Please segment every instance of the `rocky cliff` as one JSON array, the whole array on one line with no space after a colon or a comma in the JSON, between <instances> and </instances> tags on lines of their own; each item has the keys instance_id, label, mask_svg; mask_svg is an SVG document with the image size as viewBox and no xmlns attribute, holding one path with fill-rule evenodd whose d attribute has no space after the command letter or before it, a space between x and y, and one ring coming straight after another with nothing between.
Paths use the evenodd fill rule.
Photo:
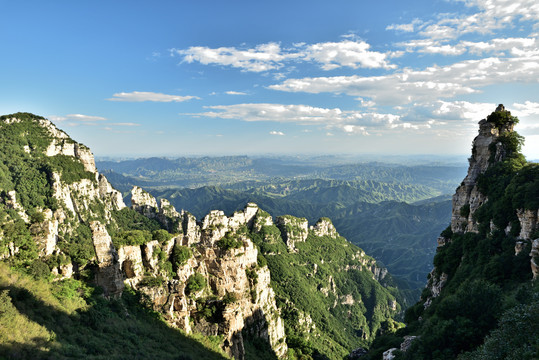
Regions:
<instances>
[{"instance_id":1,"label":"rocky cliff","mask_svg":"<svg viewBox=\"0 0 539 360\"><path fill-rule=\"evenodd\" d=\"M539 354L534 346L539 340L539 329L535 326L527 326L535 321L533 312L526 310L539 307L537 286L533 281L537 276L538 251L539 165L525 161L519 150L524 139L512 129L519 121L500 104L494 112L479 122L479 134L474 138L467 176L454 194L451 224L437 239L438 246L433 269L429 276L428 283L419 302L407 310L405 317L408 326L397 335L385 340L393 344L402 343L401 349L380 347L376 351L386 359L394 358L405 359L477 359L536 358ZM514 329L527 329L522 336L514 337ZM510 345L501 345L511 338Z\"/></svg>"},{"instance_id":2,"label":"rocky cliff","mask_svg":"<svg viewBox=\"0 0 539 360\"><path fill-rule=\"evenodd\" d=\"M533 209L523 207L500 209L488 209L497 199L489 199L489 195L498 197L503 189L489 190L488 182L493 180L489 178L507 171L507 167L503 168L504 163L511 165L515 173L522 169L522 156L518 154L517 143L519 137L514 131L514 127L518 120L500 104L492 114L479 122L479 133L472 142L472 154L469 160L469 167L467 175L453 196L453 203L450 230L443 233L438 239L438 248L442 247L451 242L451 234L480 233L480 225L488 228L487 233L491 234L501 227L506 236L516 235L515 250L517 256L520 249L525 248L525 244L532 245L538 228L538 215L537 204ZM434 267L428 284L431 294L424 306L429 306L433 298L438 296L447 280L447 274ZM501 221L494 211L503 211L511 213L508 220L502 220L503 224L495 224ZM537 273L532 254L530 253L533 276L537 277ZM475 214L484 204L483 213ZM484 216L485 210L491 210L489 216ZM495 185L507 186L508 183ZM520 203L515 200L515 204Z\"/></svg>"},{"instance_id":3,"label":"rocky cliff","mask_svg":"<svg viewBox=\"0 0 539 360\"><path fill-rule=\"evenodd\" d=\"M218 210L213 210L199 221L187 211L177 211L166 198L158 200L138 186L131 190L131 207L126 207L121 194L96 170L93 155L87 147L76 142L46 119L30 114L20 113L0 118L0 258L27 272L59 281L73 280L85 292L82 281L100 289L105 298L118 300L135 292L140 295L143 304L159 314L170 326L182 329L186 334L201 334L219 344L220 348L235 359L256 358L259 350L276 356L341 358L353 348L371 343L376 334L401 311L400 295L387 272L361 250L341 237L329 219L323 218L309 228L307 220L290 216L282 216L273 221L272 217L252 203L229 216Z\"/></svg>"}]
</instances>

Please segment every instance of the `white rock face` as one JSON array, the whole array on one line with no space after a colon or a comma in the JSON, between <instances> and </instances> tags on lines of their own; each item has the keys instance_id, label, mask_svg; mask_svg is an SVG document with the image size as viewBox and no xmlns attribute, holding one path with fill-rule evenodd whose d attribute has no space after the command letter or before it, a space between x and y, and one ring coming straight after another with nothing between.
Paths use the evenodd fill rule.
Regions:
<instances>
[{"instance_id":1,"label":"white rock face","mask_svg":"<svg viewBox=\"0 0 539 360\"><path fill-rule=\"evenodd\" d=\"M120 250L120 263L126 264L124 259L132 258L143 265L143 270L131 274L142 274L146 271L153 274L165 276L166 285L159 287L141 287L140 282L133 284L151 298L155 310L161 312L169 323L188 332L194 331L209 335L222 335L225 340L224 350L236 359L244 359L244 354L242 330L249 329L250 335L263 338L271 344L278 357L284 356L287 350L283 323L275 303L275 295L270 285L270 273L267 267L261 268L257 266L258 251L250 239L242 233L236 233L242 226L253 227L259 208L254 204L248 204L245 209L228 217L221 211L211 211L199 226L194 216L186 212L178 213L168 212L169 220L178 217L182 233L167 244L160 244L156 241L152 241L140 247L140 262L138 257L139 249L131 249L131 253L137 255L125 256L121 253L125 247ZM168 278L166 274L158 270L159 266L155 251L174 256L173 244L181 245L189 248L193 255L175 270L177 276L173 279ZM227 304L223 304L222 314L223 320L217 324L209 322L197 316L197 307L205 304L206 299L211 292L219 305L226 296L232 296L235 300ZM203 275L207 284L206 288L195 294L186 294L186 285L194 274ZM216 243L228 233L242 244L239 248L221 249ZM153 206L151 199L146 198L136 203ZM124 276L129 277L126 271L131 268L122 265ZM141 206L136 209L144 213L145 208Z\"/></svg>"},{"instance_id":2,"label":"white rock face","mask_svg":"<svg viewBox=\"0 0 539 360\"><path fill-rule=\"evenodd\" d=\"M310 227L310 230L317 236L328 236L333 238L337 238L339 235L336 229L330 220L326 218L322 218L318 220L318 221L315 225Z\"/></svg>"},{"instance_id":3,"label":"white rock face","mask_svg":"<svg viewBox=\"0 0 539 360\"><path fill-rule=\"evenodd\" d=\"M116 297L120 296L124 288L123 278L118 261L118 255L112 243L112 240L106 229L106 227L97 221L90 222L90 227L92 231L92 238L98 262L99 268L96 275L96 283L103 288L105 297Z\"/></svg>"},{"instance_id":4,"label":"white rock face","mask_svg":"<svg viewBox=\"0 0 539 360\"><path fill-rule=\"evenodd\" d=\"M159 211L156 199L150 194L139 187L135 186L131 191L131 207L135 210L141 213L145 216L151 218L156 218Z\"/></svg>"},{"instance_id":5,"label":"white rock face","mask_svg":"<svg viewBox=\"0 0 539 360\"><path fill-rule=\"evenodd\" d=\"M397 348L391 348L383 353L383 360L394 360L396 356L395 357L394 352L398 350Z\"/></svg>"},{"instance_id":6,"label":"white rock face","mask_svg":"<svg viewBox=\"0 0 539 360\"><path fill-rule=\"evenodd\" d=\"M7 193L8 197L6 204L7 208L15 210L23 220L27 223L29 222L29 218L24 209L17 201L16 195L16 191L12 190Z\"/></svg>"},{"instance_id":7,"label":"white rock face","mask_svg":"<svg viewBox=\"0 0 539 360\"><path fill-rule=\"evenodd\" d=\"M497 141L500 135L513 131L513 125L508 125L500 129L485 120L479 122L480 127L478 136L473 140L472 157L468 160L470 161L468 173L461 185L457 188L456 192L453 196L453 204L451 224L451 228L453 232L478 232L478 224L473 220L472 215L487 199L479 190L476 185L478 177L487 170L490 164L490 159L492 155L495 161L500 161L504 159L505 154L502 148L497 147L495 154L491 154L489 146ZM468 211L462 211L463 207L468 207ZM465 217L462 213L467 214Z\"/></svg>"},{"instance_id":8,"label":"white rock face","mask_svg":"<svg viewBox=\"0 0 539 360\"><path fill-rule=\"evenodd\" d=\"M303 218L298 218L291 216L281 216L277 218L276 225L281 231L281 235L283 239L286 243L289 251L296 251L295 244L297 242L303 242L307 239L308 235L308 223L307 219Z\"/></svg>"},{"instance_id":9,"label":"white rock face","mask_svg":"<svg viewBox=\"0 0 539 360\"><path fill-rule=\"evenodd\" d=\"M141 280L144 274L144 268L142 259L142 255L141 246L124 246L118 249L118 262L120 266L120 269L123 273L125 277L125 282L129 284L132 287L136 288L137 283Z\"/></svg>"},{"instance_id":10,"label":"white rock face","mask_svg":"<svg viewBox=\"0 0 539 360\"><path fill-rule=\"evenodd\" d=\"M521 230L519 235L519 239L527 240L531 239L532 234L536 229L538 225L539 221L539 210L531 210L517 209L517 216L520 223Z\"/></svg>"}]
</instances>

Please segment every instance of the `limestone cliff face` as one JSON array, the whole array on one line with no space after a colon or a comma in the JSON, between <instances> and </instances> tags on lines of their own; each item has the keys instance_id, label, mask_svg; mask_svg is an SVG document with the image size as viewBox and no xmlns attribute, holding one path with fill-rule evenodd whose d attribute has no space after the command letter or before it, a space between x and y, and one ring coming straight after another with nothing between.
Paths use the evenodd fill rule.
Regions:
<instances>
[{"instance_id":1,"label":"limestone cliff face","mask_svg":"<svg viewBox=\"0 0 539 360\"><path fill-rule=\"evenodd\" d=\"M514 121L499 122L487 120L496 115L505 116L506 119L511 118L509 112L500 104L494 113L479 122L479 135L473 140L472 155L469 159L469 167L467 175L453 196L453 205L450 232L457 233L479 232L479 224L474 216L477 210L488 201L487 196L480 191L478 184L479 177L491 167L505 160L510 153L502 138L513 133ZM537 244L532 237L538 227L539 210L517 209L514 214L520 224L520 229L515 246L515 256L519 254L525 247L527 243L532 243L531 262L532 271L535 279L538 270L533 256L537 256ZM430 275L428 286L431 296L424 302L425 308L429 306L434 298L438 296L448 279L448 275L434 268ZM451 242L451 236L442 234L437 240L439 249ZM491 219L488 228L492 233L498 229ZM506 235L510 235L512 224L510 223L504 230Z\"/></svg>"},{"instance_id":2,"label":"limestone cliff face","mask_svg":"<svg viewBox=\"0 0 539 360\"><path fill-rule=\"evenodd\" d=\"M131 200L132 208L147 217L152 218L156 218L159 211L158 208L156 199L150 194L143 190L142 188L135 186L131 192Z\"/></svg>"},{"instance_id":3,"label":"limestone cliff face","mask_svg":"<svg viewBox=\"0 0 539 360\"><path fill-rule=\"evenodd\" d=\"M338 237L339 235L336 230L330 219L326 218L321 218L315 225L310 227L309 229L317 236L328 236L334 238Z\"/></svg>"},{"instance_id":4,"label":"limestone cliff face","mask_svg":"<svg viewBox=\"0 0 539 360\"><path fill-rule=\"evenodd\" d=\"M270 273L266 266L260 267L257 262L258 251L244 231L253 229L259 208L254 204L248 204L245 209L228 217L221 211L211 211L200 223L189 213L176 211L168 201L161 201L159 208L156 199L139 188L132 191L132 207L144 215L155 218L166 226L172 223L179 225L178 234L170 242L162 244L152 241L139 247L123 247L119 249L119 264L126 282L147 294L155 310L163 314L167 322L188 332L197 332L209 335L224 336L223 349L236 359L244 359L243 335L264 338L272 347L277 356L283 356L287 350L283 323L275 302L275 295L270 285ZM174 263L174 275L163 270L163 259L175 260L180 250L192 254L182 263ZM197 277L205 285L193 291L193 282ZM232 239L234 246L223 245L222 238Z\"/></svg>"},{"instance_id":5,"label":"limestone cliff face","mask_svg":"<svg viewBox=\"0 0 539 360\"><path fill-rule=\"evenodd\" d=\"M508 123L500 127L495 124L484 119L479 122L479 135L473 140L472 155L469 160L469 167L467 175L453 196L453 201L451 224L451 228L453 232L478 232L477 224L473 218L473 213L488 199L478 190L477 181L479 176L485 172L491 164L504 160L507 154L502 143L499 140L500 136L513 131L514 123ZM495 111L505 111L502 104Z\"/></svg>"},{"instance_id":6,"label":"limestone cliff face","mask_svg":"<svg viewBox=\"0 0 539 360\"><path fill-rule=\"evenodd\" d=\"M307 239L309 228L307 219L303 218L298 218L290 216L281 216L277 218L276 223L277 227L281 230L282 236L286 243L289 250L294 251L296 242L303 242Z\"/></svg>"},{"instance_id":7,"label":"limestone cliff face","mask_svg":"<svg viewBox=\"0 0 539 360\"><path fill-rule=\"evenodd\" d=\"M103 288L105 297L115 297L120 296L124 288L123 277L120 268L120 264L118 260L118 255L112 243L112 240L105 226L97 221L92 221L90 225L92 232L92 238L97 258L98 270L96 274L96 283Z\"/></svg>"}]
</instances>

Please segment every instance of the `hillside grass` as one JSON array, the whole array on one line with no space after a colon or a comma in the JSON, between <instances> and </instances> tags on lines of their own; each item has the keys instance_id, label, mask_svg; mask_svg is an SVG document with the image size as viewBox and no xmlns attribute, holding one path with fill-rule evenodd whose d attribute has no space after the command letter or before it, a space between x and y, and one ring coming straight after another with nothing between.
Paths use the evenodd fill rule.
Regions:
<instances>
[{"instance_id":1,"label":"hillside grass","mask_svg":"<svg viewBox=\"0 0 539 360\"><path fill-rule=\"evenodd\" d=\"M120 299L108 301L99 294L99 290L85 285L80 281L72 279L52 282L45 279L37 280L27 275L12 270L5 263L0 263L0 358L11 359L190 359L228 359L218 349L218 345L212 342L210 338L199 336L195 338L188 337L179 330L170 328L154 313L140 306L138 295L128 289Z\"/></svg>"}]
</instances>

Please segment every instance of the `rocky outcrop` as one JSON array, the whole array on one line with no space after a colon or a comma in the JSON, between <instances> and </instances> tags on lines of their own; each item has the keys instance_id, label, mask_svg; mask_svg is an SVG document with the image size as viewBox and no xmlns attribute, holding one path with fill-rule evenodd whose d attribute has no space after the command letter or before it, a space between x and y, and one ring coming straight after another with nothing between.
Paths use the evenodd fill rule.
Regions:
<instances>
[{"instance_id":1,"label":"rocky outcrop","mask_svg":"<svg viewBox=\"0 0 539 360\"><path fill-rule=\"evenodd\" d=\"M532 238L533 231L537 230L539 219L539 210L533 210L517 209L517 215L520 225L520 229L519 239L528 240Z\"/></svg>"},{"instance_id":2,"label":"rocky outcrop","mask_svg":"<svg viewBox=\"0 0 539 360\"><path fill-rule=\"evenodd\" d=\"M223 349L236 359L244 359L243 333L266 340L272 347L278 356L283 356L287 350L283 323L275 302L275 295L270 285L270 275L268 267L258 267L258 251L242 229L252 230L259 208L254 204L248 204L245 209L228 217L221 211L211 211L199 225L193 215L186 212L176 213L169 212L167 216L181 225L181 233L175 240L176 245L184 249L191 249L192 255L175 269L176 276L172 277L160 270L159 253L174 257L177 247L172 250L170 244L160 244L156 241L152 241L136 249L130 249L131 256L123 256L124 246L119 252L120 262L125 276L131 285L146 293L151 300L155 310L160 312L169 323L182 329L187 332L198 332L208 335L219 335L224 338ZM138 279L144 272L166 277L162 286L146 286L146 281ZM189 284L196 276L203 277L206 286L193 293ZM224 247L218 242L226 236L238 244L233 247ZM140 205L137 210L143 213L146 208ZM134 264L142 264L144 269L137 268ZM125 263L131 259L131 263Z\"/></svg>"},{"instance_id":3,"label":"rocky outcrop","mask_svg":"<svg viewBox=\"0 0 539 360\"><path fill-rule=\"evenodd\" d=\"M121 270L125 278L124 282L135 288L138 283L142 278L144 274L144 269L142 257L142 253L141 246L123 246L118 249L118 262Z\"/></svg>"},{"instance_id":4,"label":"rocky outcrop","mask_svg":"<svg viewBox=\"0 0 539 360\"><path fill-rule=\"evenodd\" d=\"M328 236L334 238L338 237L339 235L336 230L330 219L326 218L320 218L317 223L309 228L314 234L316 236L322 237L323 236Z\"/></svg>"},{"instance_id":5,"label":"rocky outcrop","mask_svg":"<svg viewBox=\"0 0 539 360\"><path fill-rule=\"evenodd\" d=\"M396 357L397 356L393 353L399 349L396 348L392 348L384 352L383 353L383 360L394 360Z\"/></svg>"},{"instance_id":6,"label":"rocky outcrop","mask_svg":"<svg viewBox=\"0 0 539 360\"><path fill-rule=\"evenodd\" d=\"M104 292L105 297L116 297L120 296L124 288L123 278L118 260L118 255L112 243L112 240L106 229L106 227L97 221L90 222L90 226L92 233L92 239L97 259L98 268L95 279L97 285L102 287Z\"/></svg>"},{"instance_id":7,"label":"rocky outcrop","mask_svg":"<svg viewBox=\"0 0 539 360\"><path fill-rule=\"evenodd\" d=\"M125 202L124 204L122 193L114 189L103 174L99 174L98 177L99 194L101 199L106 203L104 204L109 204L108 210L120 210L126 207Z\"/></svg>"},{"instance_id":8,"label":"rocky outcrop","mask_svg":"<svg viewBox=\"0 0 539 360\"><path fill-rule=\"evenodd\" d=\"M484 173L492 163L498 162L503 160L507 154L502 143L498 141L499 137L513 131L514 123L508 122L501 127L484 119L479 122L479 135L473 140L472 155L469 159L469 167L467 175L453 196L453 203L451 223L451 230L454 232L478 232L478 225L473 218L474 212L487 200L485 195L480 192L477 186L477 181L480 175ZM506 112L502 104L496 110L496 112ZM495 144L494 148L490 145Z\"/></svg>"},{"instance_id":9,"label":"rocky outcrop","mask_svg":"<svg viewBox=\"0 0 539 360\"><path fill-rule=\"evenodd\" d=\"M276 225L281 232L281 236L286 243L289 251L296 251L295 244L297 242L303 242L307 239L309 231L307 219L303 218L299 218L287 215L277 217Z\"/></svg>"},{"instance_id":10,"label":"rocky outcrop","mask_svg":"<svg viewBox=\"0 0 539 360\"><path fill-rule=\"evenodd\" d=\"M7 198L5 201L7 208L15 210L19 215L23 221L28 222L29 222L29 218L24 209L18 202L16 196L16 192L17 191L13 190L7 192Z\"/></svg>"},{"instance_id":11,"label":"rocky outcrop","mask_svg":"<svg viewBox=\"0 0 539 360\"><path fill-rule=\"evenodd\" d=\"M156 199L150 194L138 186L134 186L131 192L131 207L145 216L149 218L156 218L159 211Z\"/></svg>"}]
</instances>

